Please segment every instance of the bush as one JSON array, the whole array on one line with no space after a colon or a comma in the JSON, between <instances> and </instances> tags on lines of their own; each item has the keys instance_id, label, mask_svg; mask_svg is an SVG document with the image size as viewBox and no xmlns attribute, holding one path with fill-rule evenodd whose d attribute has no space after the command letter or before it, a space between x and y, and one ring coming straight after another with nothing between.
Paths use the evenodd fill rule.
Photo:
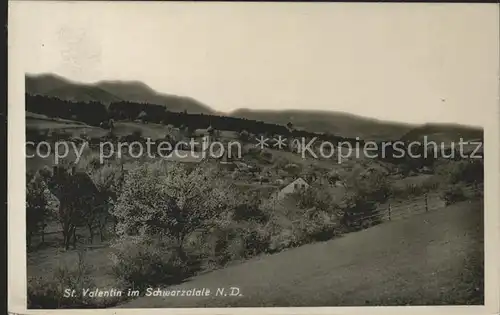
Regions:
<instances>
[{"instance_id":1,"label":"bush","mask_svg":"<svg viewBox=\"0 0 500 315\"><path fill-rule=\"evenodd\" d=\"M438 174L445 178L445 182L452 184L456 184L460 182L476 185L482 183L484 180L484 165L482 160L478 159L469 159L467 160L454 161L450 160L440 161L440 163L436 165L436 170Z\"/></svg>"},{"instance_id":2,"label":"bush","mask_svg":"<svg viewBox=\"0 0 500 315\"><path fill-rule=\"evenodd\" d=\"M244 258L244 246L241 235L238 234L238 230L234 225L222 228L218 228L214 230L209 234L207 234L205 240L207 245L206 250L206 255L203 260L205 268L213 269L221 267L227 264L228 262L238 260Z\"/></svg>"},{"instance_id":3,"label":"bush","mask_svg":"<svg viewBox=\"0 0 500 315\"><path fill-rule=\"evenodd\" d=\"M340 229L339 231L340 223L339 218L335 214L313 208L306 213L308 219L303 221L303 233L306 242L325 241L330 239L340 234Z\"/></svg>"},{"instance_id":4,"label":"bush","mask_svg":"<svg viewBox=\"0 0 500 315\"><path fill-rule=\"evenodd\" d=\"M391 189L388 183L387 178L382 172L375 170L368 172L361 173L360 169L355 169L346 181L346 185L347 191L344 197L342 208L343 213L341 221L346 228L356 230L380 223L381 219L377 209L377 205L386 201L390 195Z\"/></svg>"},{"instance_id":5,"label":"bush","mask_svg":"<svg viewBox=\"0 0 500 315\"><path fill-rule=\"evenodd\" d=\"M186 263L180 257L174 242L169 239L162 240L139 237L124 236L111 245L113 250L111 255L112 269L115 276L127 287L137 289L144 289L149 286L164 285L175 283L185 278L188 272Z\"/></svg>"},{"instance_id":6,"label":"bush","mask_svg":"<svg viewBox=\"0 0 500 315\"><path fill-rule=\"evenodd\" d=\"M99 153L95 152L90 152L85 155L79 160L78 167L87 171L93 171L98 169L101 167L101 163Z\"/></svg>"},{"instance_id":7,"label":"bush","mask_svg":"<svg viewBox=\"0 0 500 315\"><path fill-rule=\"evenodd\" d=\"M255 222L240 222L228 221L226 225L222 225L200 234L195 237L192 242L188 242L186 248L192 257L196 257L200 262L204 270L209 270L218 268L224 266L228 263L252 257L268 251L269 243L269 235L262 224Z\"/></svg>"},{"instance_id":8,"label":"bush","mask_svg":"<svg viewBox=\"0 0 500 315\"><path fill-rule=\"evenodd\" d=\"M131 134L131 140L134 141L139 141L143 140L143 134L141 129L135 129Z\"/></svg>"},{"instance_id":9,"label":"bush","mask_svg":"<svg viewBox=\"0 0 500 315\"><path fill-rule=\"evenodd\" d=\"M238 135L240 140L245 142L249 140L249 135L248 131L244 130L242 130Z\"/></svg>"},{"instance_id":10,"label":"bush","mask_svg":"<svg viewBox=\"0 0 500 315\"><path fill-rule=\"evenodd\" d=\"M441 184L441 181L439 177L434 175L423 181L422 186L423 190L427 192L438 189Z\"/></svg>"},{"instance_id":11,"label":"bush","mask_svg":"<svg viewBox=\"0 0 500 315\"><path fill-rule=\"evenodd\" d=\"M391 196L395 198L404 198L404 199L413 197L420 196L429 191L430 189L423 184L419 185L417 184L407 183L403 187L395 186L391 187Z\"/></svg>"},{"instance_id":12,"label":"bush","mask_svg":"<svg viewBox=\"0 0 500 315\"><path fill-rule=\"evenodd\" d=\"M233 211L232 219L237 222L246 221L253 221L262 223L267 221L268 217L265 212L264 213L260 207L260 203L262 199L257 192L252 192L247 194L238 196L237 198L238 202Z\"/></svg>"},{"instance_id":13,"label":"bush","mask_svg":"<svg viewBox=\"0 0 500 315\"><path fill-rule=\"evenodd\" d=\"M82 295L83 289L91 289L94 284L90 276L91 268L85 261L85 251L78 251L78 260L75 266L62 265L57 268L52 275L46 278L40 277L35 277L28 279L27 296L28 308L36 309L39 308L47 309L66 308L85 308L94 307L100 304L103 306L114 304L118 301L114 298L105 300L96 300L96 298L86 297ZM74 296L65 297L64 294L67 289L77 292Z\"/></svg>"},{"instance_id":14,"label":"bush","mask_svg":"<svg viewBox=\"0 0 500 315\"><path fill-rule=\"evenodd\" d=\"M298 224L294 224L290 222L280 222L275 220L271 220L266 226L266 230L269 235L269 245L268 252L272 253L281 251L285 249L298 246L303 244L305 237L303 231Z\"/></svg>"},{"instance_id":15,"label":"bush","mask_svg":"<svg viewBox=\"0 0 500 315\"><path fill-rule=\"evenodd\" d=\"M260 162L267 164L272 164L273 162L273 154L271 152L267 151L261 151L259 157Z\"/></svg>"},{"instance_id":16,"label":"bush","mask_svg":"<svg viewBox=\"0 0 500 315\"><path fill-rule=\"evenodd\" d=\"M300 194L292 194L287 197L281 202L274 203L270 202L264 205L266 213L269 215L269 221L263 226L265 236L269 238L268 252L277 252L287 248L299 246L303 244L330 239L339 234L340 221L335 212L335 206L328 208L322 209L318 207L312 207L308 209L301 208L297 198L301 196Z\"/></svg>"},{"instance_id":17,"label":"bush","mask_svg":"<svg viewBox=\"0 0 500 315\"><path fill-rule=\"evenodd\" d=\"M252 257L268 251L269 246L270 242L270 236L264 225L257 223L256 224L252 223L247 227L242 230L240 234L243 240L244 244L244 251L245 257Z\"/></svg>"},{"instance_id":18,"label":"bush","mask_svg":"<svg viewBox=\"0 0 500 315\"><path fill-rule=\"evenodd\" d=\"M98 141L99 143L106 142L111 142L115 144L119 139L119 138L116 133L112 130L108 131L104 134L104 135L100 137ZM93 142L97 140L91 139L91 143L95 143Z\"/></svg>"},{"instance_id":19,"label":"bush","mask_svg":"<svg viewBox=\"0 0 500 315\"><path fill-rule=\"evenodd\" d=\"M345 196L344 204L343 213L341 221L342 224L347 230L354 231L362 229L378 224L382 222L381 216L377 207L377 203L365 198L361 195L349 194Z\"/></svg>"},{"instance_id":20,"label":"bush","mask_svg":"<svg viewBox=\"0 0 500 315\"><path fill-rule=\"evenodd\" d=\"M65 299L62 298L63 294L63 290L60 284L54 279L48 280L41 277L33 277L28 279L27 290L27 305L28 309L41 309L46 308L53 309L60 308L64 306ZM73 306L73 301L69 301L69 306Z\"/></svg>"},{"instance_id":21,"label":"bush","mask_svg":"<svg viewBox=\"0 0 500 315\"><path fill-rule=\"evenodd\" d=\"M292 195L295 199L298 207L302 209L317 208L321 210L328 211L333 211L338 208L333 195L329 187L322 185L314 185L306 189Z\"/></svg>"},{"instance_id":22,"label":"bush","mask_svg":"<svg viewBox=\"0 0 500 315\"><path fill-rule=\"evenodd\" d=\"M301 171L301 167L299 165L291 163L290 163L283 166L283 170L284 170L289 174L295 176L299 175Z\"/></svg>"},{"instance_id":23,"label":"bush","mask_svg":"<svg viewBox=\"0 0 500 315\"><path fill-rule=\"evenodd\" d=\"M446 188L443 192L442 197L445 202L446 205L450 205L467 199L466 192L463 186L458 184L456 184Z\"/></svg>"},{"instance_id":24,"label":"bush","mask_svg":"<svg viewBox=\"0 0 500 315\"><path fill-rule=\"evenodd\" d=\"M90 138L86 132L85 131L81 133L80 136L80 137L83 141L88 142L90 141Z\"/></svg>"}]
</instances>

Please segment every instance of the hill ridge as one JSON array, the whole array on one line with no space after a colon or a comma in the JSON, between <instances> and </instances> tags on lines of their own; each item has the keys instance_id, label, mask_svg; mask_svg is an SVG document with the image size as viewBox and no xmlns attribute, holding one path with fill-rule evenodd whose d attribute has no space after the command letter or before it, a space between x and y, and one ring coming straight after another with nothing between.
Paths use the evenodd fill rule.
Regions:
<instances>
[{"instance_id":1,"label":"hill ridge","mask_svg":"<svg viewBox=\"0 0 500 315\"><path fill-rule=\"evenodd\" d=\"M343 137L354 138L358 137L367 140L388 140L392 141L403 140L416 140L427 134L439 133L441 138L457 140L462 135L475 138L482 138L482 128L467 125L444 123L427 123L419 124L384 120L341 111L311 110L293 109L275 110L271 109L257 110L242 108L226 112L217 111L192 97L158 92L142 81L134 80L101 80L90 83L80 83L52 73L27 74L25 75L26 93L34 95L43 95L71 101L96 101L108 105L113 102L124 101L163 106L170 112L183 112L231 117L239 118L281 125L293 124L294 128L315 132L332 134Z\"/></svg>"}]
</instances>

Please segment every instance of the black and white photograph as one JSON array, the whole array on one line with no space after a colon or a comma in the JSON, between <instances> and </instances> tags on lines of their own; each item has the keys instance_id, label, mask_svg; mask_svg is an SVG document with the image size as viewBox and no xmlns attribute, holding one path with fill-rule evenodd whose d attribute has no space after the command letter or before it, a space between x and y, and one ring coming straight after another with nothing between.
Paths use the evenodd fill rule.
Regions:
<instances>
[{"instance_id":1,"label":"black and white photograph","mask_svg":"<svg viewBox=\"0 0 500 315\"><path fill-rule=\"evenodd\" d=\"M60 310L109 309L114 315L132 309L204 309L260 308L289 308L483 306L480 312L490 314L499 297L487 298L498 293L498 130L499 11L493 4L256 3L9 1L9 189L14 191L9 204L9 261L12 302L21 310Z\"/></svg>"}]
</instances>

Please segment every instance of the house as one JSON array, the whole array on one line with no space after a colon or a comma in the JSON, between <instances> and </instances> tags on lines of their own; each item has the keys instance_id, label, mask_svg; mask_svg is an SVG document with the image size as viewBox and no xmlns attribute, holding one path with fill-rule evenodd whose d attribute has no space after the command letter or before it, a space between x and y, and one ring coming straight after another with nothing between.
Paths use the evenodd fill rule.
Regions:
<instances>
[{"instance_id":1,"label":"house","mask_svg":"<svg viewBox=\"0 0 500 315\"><path fill-rule=\"evenodd\" d=\"M292 193L298 192L306 189L310 186L305 180L301 178L298 178L283 188L278 192L277 193L275 197L280 200L285 198L288 195Z\"/></svg>"}]
</instances>

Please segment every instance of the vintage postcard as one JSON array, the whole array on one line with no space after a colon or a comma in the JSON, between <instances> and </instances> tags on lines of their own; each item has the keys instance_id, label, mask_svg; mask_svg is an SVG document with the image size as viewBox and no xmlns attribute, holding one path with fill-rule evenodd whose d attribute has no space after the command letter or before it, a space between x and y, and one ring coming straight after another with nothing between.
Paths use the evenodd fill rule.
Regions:
<instances>
[{"instance_id":1,"label":"vintage postcard","mask_svg":"<svg viewBox=\"0 0 500 315\"><path fill-rule=\"evenodd\" d=\"M18 314L126 314L147 313L226 314L260 313L275 314L499 314L499 119L499 12L496 4L241 3L13 1L9 3L9 141L9 311Z\"/></svg>"}]
</instances>

